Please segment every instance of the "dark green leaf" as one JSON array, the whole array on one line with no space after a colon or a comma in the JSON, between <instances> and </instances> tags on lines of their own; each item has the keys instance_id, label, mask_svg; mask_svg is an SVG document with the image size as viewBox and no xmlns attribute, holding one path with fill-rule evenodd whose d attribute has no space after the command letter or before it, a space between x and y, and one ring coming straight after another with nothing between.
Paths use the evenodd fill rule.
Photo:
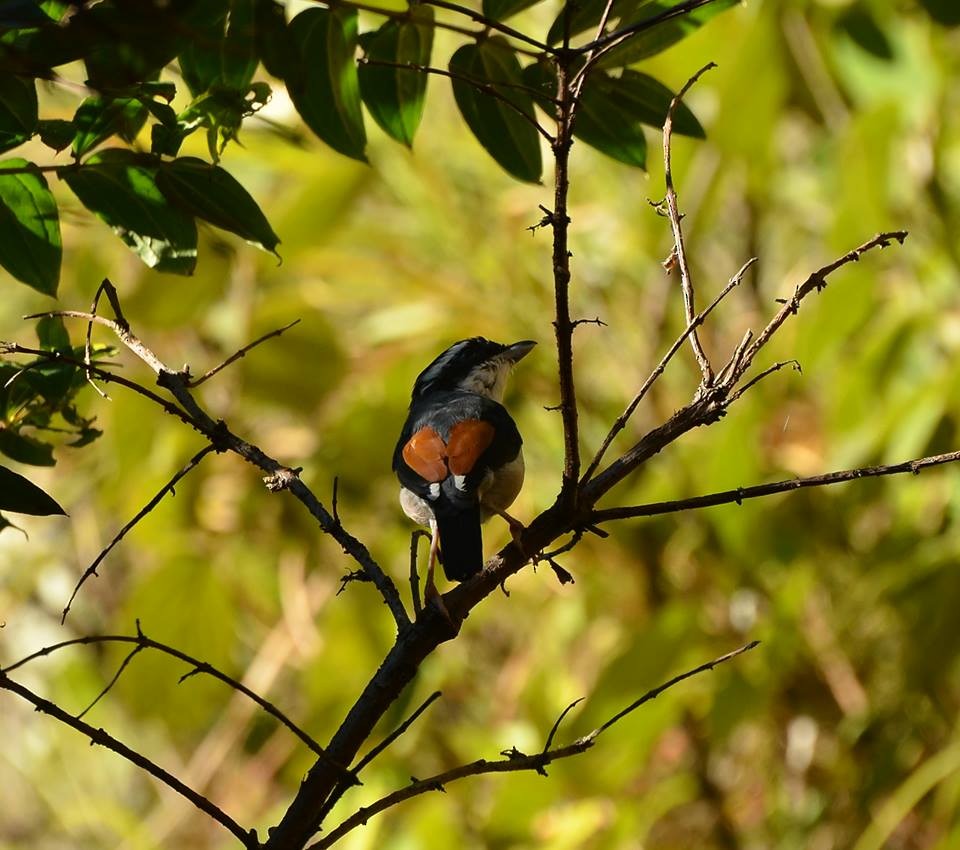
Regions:
<instances>
[{"instance_id":1,"label":"dark green leaf","mask_svg":"<svg viewBox=\"0 0 960 850\"><path fill-rule=\"evenodd\" d=\"M38 120L38 103L34 80L3 72L0 76L0 152L4 152L20 145L32 136L36 129Z\"/></svg>"},{"instance_id":2,"label":"dark green leaf","mask_svg":"<svg viewBox=\"0 0 960 850\"><path fill-rule=\"evenodd\" d=\"M59 278L62 250L58 212L55 200L41 172L6 174L5 170L22 169L31 165L25 159L15 158L0 162L0 232L4 233L0 241L0 264L15 278L48 295L55 295Z\"/></svg>"},{"instance_id":3,"label":"dark green leaf","mask_svg":"<svg viewBox=\"0 0 960 850\"><path fill-rule=\"evenodd\" d=\"M456 102L467 124L478 141L503 168L518 179L539 183L542 167L539 134L532 122L534 118L533 99L525 89L516 55L507 48L504 39L495 37L481 43L463 45L451 57L449 68L455 76L452 82ZM477 86L491 86L508 103Z\"/></svg>"},{"instance_id":4,"label":"dark green leaf","mask_svg":"<svg viewBox=\"0 0 960 850\"><path fill-rule=\"evenodd\" d=\"M298 49L287 23L284 5L276 0L255 0L255 29L257 48L260 59L267 72L278 78L294 82L298 63L296 58Z\"/></svg>"},{"instance_id":5,"label":"dark green leaf","mask_svg":"<svg viewBox=\"0 0 960 850\"><path fill-rule=\"evenodd\" d=\"M77 129L73 144L73 155L79 159L115 133L128 142L132 141L139 132L147 118L148 108L136 98L113 98L93 95L82 102L74 115L73 123Z\"/></svg>"},{"instance_id":6,"label":"dark green leaf","mask_svg":"<svg viewBox=\"0 0 960 850\"><path fill-rule=\"evenodd\" d=\"M95 155L80 168L63 174L63 179L82 203L110 226L127 245L138 254L145 264L160 271L190 275L194 270L197 253L197 232L193 217L170 204L156 184L156 167L154 161L123 149L109 149Z\"/></svg>"},{"instance_id":7,"label":"dark green leaf","mask_svg":"<svg viewBox=\"0 0 960 850\"><path fill-rule=\"evenodd\" d=\"M583 0L575 5L569 4L558 15L551 26L548 35L548 43L555 44L562 42L565 25L565 18L568 13L570 17L569 26L571 38L587 30L596 30L609 0ZM641 7L649 4L653 0L614 0L608 18L608 24L634 16Z\"/></svg>"},{"instance_id":8,"label":"dark green leaf","mask_svg":"<svg viewBox=\"0 0 960 850\"><path fill-rule=\"evenodd\" d=\"M67 444L70 448L79 448L87 445L93 442L103 434L102 430L88 427L84 427L80 429L79 435L76 440Z\"/></svg>"},{"instance_id":9,"label":"dark green leaf","mask_svg":"<svg viewBox=\"0 0 960 850\"><path fill-rule=\"evenodd\" d=\"M215 87L245 92L251 82L257 66L257 53L254 35L254 0L207 0L207 15L191 43L180 53L179 60L182 75L193 96L197 97Z\"/></svg>"},{"instance_id":10,"label":"dark green leaf","mask_svg":"<svg viewBox=\"0 0 960 850\"><path fill-rule=\"evenodd\" d=\"M849 36L851 40L861 48L875 57L884 61L891 61L894 57L893 47L886 34L880 27L869 10L861 4L849 8L837 21L837 26Z\"/></svg>"},{"instance_id":11,"label":"dark green leaf","mask_svg":"<svg viewBox=\"0 0 960 850\"><path fill-rule=\"evenodd\" d=\"M741 0L719 0L655 24L652 23L660 15L669 13L677 5L663 0L645 4L635 15L625 15L618 26L624 28L650 21L652 25L638 30L603 56L597 66L608 68L625 66L657 54L696 31L709 20L723 11L741 4Z\"/></svg>"},{"instance_id":12,"label":"dark green leaf","mask_svg":"<svg viewBox=\"0 0 960 850\"><path fill-rule=\"evenodd\" d=\"M955 0L920 0L920 4L935 21L942 25L950 27L960 25L960 4Z\"/></svg>"},{"instance_id":13,"label":"dark green leaf","mask_svg":"<svg viewBox=\"0 0 960 850\"><path fill-rule=\"evenodd\" d=\"M157 176L157 184L169 201L187 212L216 226L234 233L266 250L274 253L279 240L257 204L243 186L224 169L192 157L186 157L162 164Z\"/></svg>"},{"instance_id":14,"label":"dark green leaf","mask_svg":"<svg viewBox=\"0 0 960 850\"><path fill-rule=\"evenodd\" d=\"M482 5L483 12L485 16L494 20L502 21L515 14L541 1L539 0L483 0Z\"/></svg>"},{"instance_id":15,"label":"dark green leaf","mask_svg":"<svg viewBox=\"0 0 960 850\"><path fill-rule=\"evenodd\" d=\"M618 78L600 73L590 76L584 88L585 97L611 101L634 120L658 129L662 129L674 92L649 75L627 68ZM674 112L673 131L678 134L700 138L706 137L703 128L690 109L681 100Z\"/></svg>"},{"instance_id":16,"label":"dark green leaf","mask_svg":"<svg viewBox=\"0 0 960 850\"><path fill-rule=\"evenodd\" d=\"M38 466L51 466L55 464L52 446L8 429L0 429L0 452L10 458L21 463Z\"/></svg>"},{"instance_id":17,"label":"dark green leaf","mask_svg":"<svg viewBox=\"0 0 960 850\"><path fill-rule=\"evenodd\" d=\"M359 69L359 83L363 100L374 119L390 136L410 147L422 115L428 75L421 71L363 63ZM372 61L404 65L427 66L430 60L433 38L433 9L428 6L416 6L412 13L414 19L401 22L389 20L364 44L367 58Z\"/></svg>"},{"instance_id":18,"label":"dark green leaf","mask_svg":"<svg viewBox=\"0 0 960 850\"><path fill-rule=\"evenodd\" d=\"M38 320L36 330L41 349L55 351L63 351L71 349L70 339L62 318L58 316L47 316Z\"/></svg>"},{"instance_id":19,"label":"dark green leaf","mask_svg":"<svg viewBox=\"0 0 960 850\"><path fill-rule=\"evenodd\" d=\"M356 64L354 58L357 42L357 13L353 10L332 10L313 8L299 13L290 23L290 29L297 44L300 64L295 83L289 86L289 92L297 110L305 122L316 135L337 151L360 161L365 161L366 136L363 121Z\"/></svg>"},{"instance_id":20,"label":"dark green leaf","mask_svg":"<svg viewBox=\"0 0 960 850\"><path fill-rule=\"evenodd\" d=\"M76 132L73 122L61 119L43 119L38 122L37 130L42 142L49 147L58 152L70 146L74 139Z\"/></svg>"},{"instance_id":21,"label":"dark green leaf","mask_svg":"<svg viewBox=\"0 0 960 850\"><path fill-rule=\"evenodd\" d=\"M55 515L67 515L59 504L40 488L21 475L3 466L0 466L0 509L18 513L40 516Z\"/></svg>"},{"instance_id":22,"label":"dark green leaf","mask_svg":"<svg viewBox=\"0 0 960 850\"><path fill-rule=\"evenodd\" d=\"M43 12L35 0L1 0L0 5L0 27L14 29L34 27L49 23L51 19Z\"/></svg>"}]
</instances>

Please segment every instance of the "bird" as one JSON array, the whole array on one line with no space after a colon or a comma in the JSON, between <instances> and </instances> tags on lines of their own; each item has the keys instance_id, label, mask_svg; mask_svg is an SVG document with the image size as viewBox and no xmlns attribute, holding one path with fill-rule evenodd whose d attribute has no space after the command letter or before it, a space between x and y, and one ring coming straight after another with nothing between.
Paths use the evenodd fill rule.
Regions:
<instances>
[{"instance_id":1,"label":"bird","mask_svg":"<svg viewBox=\"0 0 960 850\"><path fill-rule=\"evenodd\" d=\"M502 403L508 377L514 366L534 348L536 341L524 340L507 345L475 337L458 341L439 354L417 377L412 392L408 415L393 454L393 469L401 483L400 504L407 517L431 529L431 542L424 596L427 601L439 598L434 581L434 564L439 559L448 581L464 582L481 571L483 564L481 523L496 514L506 519L515 538L524 526L506 512L520 491L524 477L522 439L517 426Z\"/></svg>"}]
</instances>

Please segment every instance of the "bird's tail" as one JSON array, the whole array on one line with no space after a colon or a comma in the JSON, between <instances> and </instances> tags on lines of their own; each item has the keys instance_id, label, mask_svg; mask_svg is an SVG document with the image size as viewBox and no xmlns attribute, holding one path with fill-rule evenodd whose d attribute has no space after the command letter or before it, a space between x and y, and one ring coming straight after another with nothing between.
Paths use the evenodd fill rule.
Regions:
<instances>
[{"instance_id":1,"label":"bird's tail","mask_svg":"<svg viewBox=\"0 0 960 850\"><path fill-rule=\"evenodd\" d=\"M437 509L436 516L438 526L443 570L448 580L462 582L477 574L483 567L483 557L481 527L481 518L479 504L465 505L461 503L452 510Z\"/></svg>"}]
</instances>

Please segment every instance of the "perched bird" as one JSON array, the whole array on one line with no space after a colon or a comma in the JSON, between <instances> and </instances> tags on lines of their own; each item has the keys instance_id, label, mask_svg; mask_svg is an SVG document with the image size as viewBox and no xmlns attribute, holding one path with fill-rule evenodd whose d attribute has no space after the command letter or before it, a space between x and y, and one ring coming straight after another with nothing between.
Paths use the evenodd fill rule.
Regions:
<instances>
[{"instance_id":1,"label":"perched bird","mask_svg":"<svg viewBox=\"0 0 960 850\"><path fill-rule=\"evenodd\" d=\"M506 513L522 486L524 471L521 437L512 418L501 403L508 375L515 364L537 344L527 339L508 346L477 337L457 342L440 354L419 376L414 384L409 412L394 453L393 468L401 483L400 503L408 517L431 528L431 543L425 598L438 596L432 579L438 553L447 579L464 582L482 569L483 558L480 524L494 514L504 517L515 534L523 526Z\"/></svg>"}]
</instances>

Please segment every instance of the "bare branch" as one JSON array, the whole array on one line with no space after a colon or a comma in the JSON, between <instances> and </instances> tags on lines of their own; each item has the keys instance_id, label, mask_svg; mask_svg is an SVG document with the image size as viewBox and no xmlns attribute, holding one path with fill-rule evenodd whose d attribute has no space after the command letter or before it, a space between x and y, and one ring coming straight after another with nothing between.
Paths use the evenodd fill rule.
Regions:
<instances>
[{"instance_id":1,"label":"bare branch","mask_svg":"<svg viewBox=\"0 0 960 850\"><path fill-rule=\"evenodd\" d=\"M405 720L394 730L389 734L377 745L368 752L353 769L354 774L358 773L377 756L405 732L433 702L442 695L440 691L435 691Z\"/></svg>"},{"instance_id":2,"label":"bare branch","mask_svg":"<svg viewBox=\"0 0 960 850\"><path fill-rule=\"evenodd\" d=\"M195 388L209 379L228 366L245 356L247 352L264 342L274 337L280 336L286 331L298 324L302 320L296 319L288 324L265 334L246 345L225 360L196 379L192 379L187 382L188 387Z\"/></svg>"},{"instance_id":3,"label":"bare branch","mask_svg":"<svg viewBox=\"0 0 960 850\"><path fill-rule=\"evenodd\" d=\"M768 376L790 365L797 373L802 373L802 368L798 360L794 359L780 361L775 363L755 376L735 392L729 396L726 402L726 407L732 404L751 388Z\"/></svg>"},{"instance_id":4,"label":"bare branch","mask_svg":"<svg viewBox=\"0 0 960 850\"><path fill-rule=\"evenodd\" d=\"M583 753L595 744L597 737L625 716L680 682L707 671L756 647L760 641L754 641L740 648L677 676L645 694L589 734L564 747L548 749L561 720L580 700L569 705L559 717L548 739L548 746L544 751L529 756L515 749L505 750L505 758L493 761L482 759L457 767L422 780L413 780L410 785L389 794L355 812L323 838L310 846L307 850L326 850L358 826L365 825L371 817L408 799L432 791L443 791L448 783L468 777L492 773L505 773L532 770L545 776L545 768L552 762Z\"/></svg>"},{"instance_id":5,"label":"bare branch","mask_svg":"<svg viewBox=\"0 0 960 850\"><path fill-rule=\"evenodd\" d=\"M716 0L687 0L659 14L637 22L605 35L600 35L593 41L577 49L578 53L592 53L596 61L631 36L655 27L668 20L684 16L697 9L710 4Z\"/></svg>"},{"instance_id":6,"label":"bare branch","mask_svg":"<svg viewBox=\"0 0 960 850\"><path fill-rule=\"evenodd\" d=\"M175 485L194 469L206 455L216 450L215 446L211 444L206 446L194 455L154 496L129 522L124 525L121 529L84 572L78 581L67 603L62 612L61 624L63 624L79 591L85 582L90 578L98 575L97 568L110 552L126 535L133 528L148 514L154 509L168 492L175 495Z\"/></svg>"},{"instance_id":7,"label":"bare branch","mask_svg":"<svg viewBox=\"0 0 960 850\"><path fill-rule=\"evenodd\" d=\"M468 18L490 30L494 30L531 46L541 53L554 54L558 53L557 49L543 42L537 40L499 21L489 18L470 8L445 0L422 0L427 5L455 12Z\"/></svg>"},{"instance_id":8,"label":"bare branch","mask_svg":"<svg viewBox=\"0 0 960 850\"><path fill-rule=\"evenodd\" d=\"M607 450L614 439L622 429L653 385L660 377L671 360L687 338L710 314L729 293L740 284L748 269L758 260L754 257L749 259L736 273L709 306L699 313L677 338L646 380L624 411L614 423L583 476L580 484L585 484L599 466Z\"/></svg>"},{"instance_id":9,"label":"bare branch","mask_svg":"<svg viewBox=\"0 0 960 850\"><path fill-rule=\"evenodd\" d=\"M803 478L797 478L729 490L683 499L639 505L600 509L592 512L591 521L599 523L622 519L653 516L734 503L739 504L746 500L806 488L824 486L866 478L887 476L908 473L916 475L926 468L953 463L960 461L960 451L928 456L895 464L844 470Z\"/></svg>"},{"instance_id":10,"label":"bare branch","mask_svg":"<svg viewBox=\"0 0 960 850\"><path fill-rule=\"evenodd\" d=\"M731 388L746 371L758 354L789 317L797 313L803 299L812 292L821 292L826 286L829 275L845 265L858 261L863 254L875 248L884 248L895 241L902 245L909 234L905 231L892 231L881 233L834 261L813 272L804 282L797 286L792 297L782 302L782 306L745 352L738 367L733 370L727 383Z\"/></svg>"},{"instance_id":11,"label":"bare branch","mask_svg":"<svg viewBox=\"0 0 960 850\"><path fill-rule=\"evenodd\" d=\"M86 736L91 742L111 750L151 775L186 799L195 807L223 826L238 839L245 848L256 850L261 846L254 830L247 831L211 801L140 753L124 744L101 729L95 728L79 718L71 715L54 703L39 696L25 686L9 678L5 671L0 671L0 689L6 690L17 695L34 706L37 711L48 715Z\"/></svg>"},{"instance_id":12,"label":"bare branch","mask_svg":"<svg viewBox=\"0 0 960 850\"><path fill-rule=\"evenodd\" d=\"M663 128L663 148L665 175L667 212L674 238L674 250L681 277L681 283L687 323L693 323L696 314L695 303L695 295L685 248L677 199L672 173L671 150L674 114L686 93L699 79L705 72L717 66L711 61L693 75L673 98L668 109ZM689 339L702 375L703 387L710 386L715 376L695 329L690 332Z\"/></svg>"},{"instance_id":13,"label":"bare branch","mask_svg":"<svg viewBox=\"0 0 960 850\"><path fill-rule=\"evenodd\" d=\"M181 679L202 673L211 676L247 697L273 718L285 726L319 757L329 761L326 751L309 735L273 704L237 680L209 664L167 644L154 640L143 633L137 620L137 635L89 635L71 639L44 647L5 667L0 667L0 675L6 675L35 660L71 646L117 643L134 644L137 650L153 649L190 665L192 669ZM331 763L345 779L352 777L352 773L341 764ZM127 663L124 662L114 681Z\"/></svg>"},{"instance_id":14,"label":"bare branch","mask_svg":"<svg viewBox=\"0 0 960 850\"><path fill-rule=\"evenodd\" d=\"M112 678L107 684L87 707L77 715L77 719L82 719L115 685L126 668L132 660L139 652L143 650L143 646L136 645L125 657Z\"/></svg>"}]
</instances>

